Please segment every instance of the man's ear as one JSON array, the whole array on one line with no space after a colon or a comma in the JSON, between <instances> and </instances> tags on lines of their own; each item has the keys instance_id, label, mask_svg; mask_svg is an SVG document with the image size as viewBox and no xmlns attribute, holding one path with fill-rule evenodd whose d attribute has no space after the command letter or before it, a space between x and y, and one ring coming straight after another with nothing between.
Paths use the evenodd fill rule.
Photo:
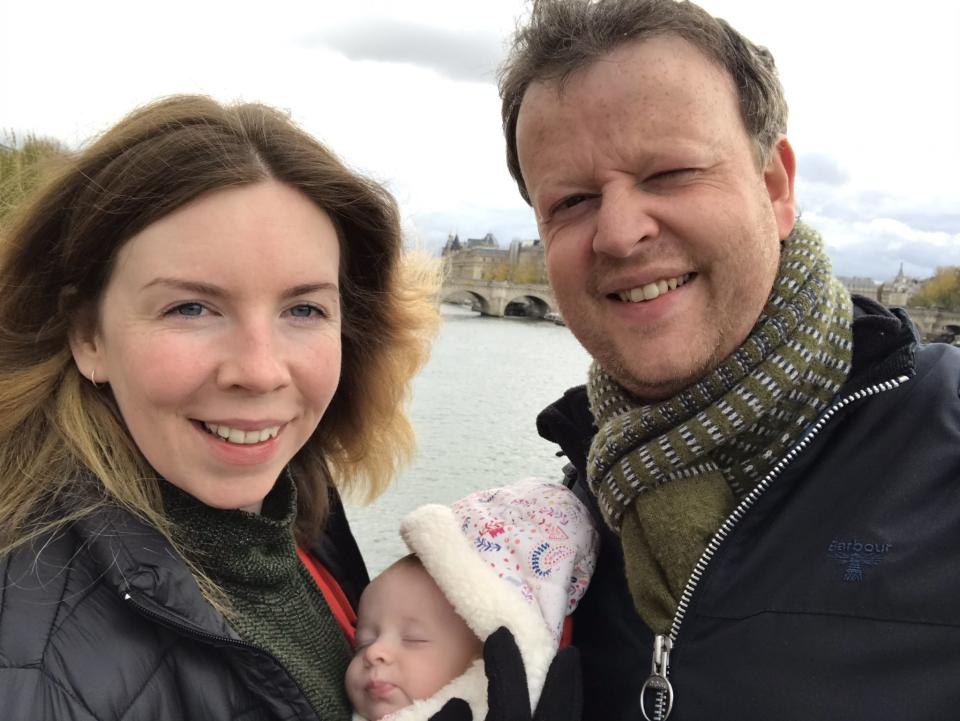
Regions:
<instances>
[{"instance_id":1,"label":"man's ear","mask_svg":"<svg viewBox=\"0 0 960 721\"><path fill-rule=\"evenodd\" d=\"M796 201L794 193L794 184L796 168L796 160L793 149L786 137L781 136L771 149L764 173L764 180L778 227L780 240L784 240L792 230L796 219Z\"/></svg>"},{"instance_id":2,"label":"man's ear","mask_svg":"<svg viewBox=\"0 0 960 721\"><path fill-rule=\"evenodd\" d=\"M96 330L96 322L89 322L81 317L71 325L69 333L69 344L73 358L81 374L97 384L105 382L109 380L102 358L103 353L102 342Z\"/></svg>"}]
</instances>

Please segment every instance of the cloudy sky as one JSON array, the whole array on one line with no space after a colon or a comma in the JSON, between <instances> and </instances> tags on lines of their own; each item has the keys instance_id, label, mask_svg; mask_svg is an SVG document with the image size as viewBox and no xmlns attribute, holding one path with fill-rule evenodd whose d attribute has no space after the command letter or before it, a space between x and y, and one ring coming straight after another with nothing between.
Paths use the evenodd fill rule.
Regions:
<instances>
[{"instance_id":1,"label":"cloudy sky","mask_svg":"<svg viewBox=\"0 0 960 721\"><path fill-rule=\"evenodd\" d=\"M400 200L410 241L436 250L451 231L468 238L492 232L504 245L514 238L534 238L537 233L532 213L521 200L504 166L495 73L507 36L524 10L523 0L271 0L258 3L169 0L159 3L104 1L0 0L0 129L54 136L76 147L110 125L135 106L156 97L181 92L203 92L224 100L260 100L289 110L296 121L336 150L348 163L386 183ZM951 0L808 0L803 4L781 0L704 0L702 5L775 53L791 108L789 136L799 157L798 195L805 218L823 231L838 274L890 279L902 262L907 273L924 278L940 265L960 265L960 17L960 4Z\"/></svg>"}]
</instances>

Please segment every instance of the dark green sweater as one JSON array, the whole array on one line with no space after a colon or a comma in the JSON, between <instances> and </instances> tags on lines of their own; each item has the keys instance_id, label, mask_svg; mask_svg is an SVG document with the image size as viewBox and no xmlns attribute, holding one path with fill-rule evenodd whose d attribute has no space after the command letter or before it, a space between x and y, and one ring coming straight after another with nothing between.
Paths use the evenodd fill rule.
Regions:
<instances>
[{"instance_id":1,"label":"dark green sweater","mask_svg":"<svg viewBox=\"0 0 960 721\"><path fill-rule=\"evenodd\" d=\"M284 474L265 500L261 514L208 507L169 483L162 483L164 503L169 516L177 525L178 539L196 565L223 589L232 611L230 622L241 638L272 654L294 678L323 721L349 721L351 713L345 693L343 679L351 654L348 643L317 585L297 556L293 533L296 508L296 491L292 481Z\"/></svg>"}]
</instances>

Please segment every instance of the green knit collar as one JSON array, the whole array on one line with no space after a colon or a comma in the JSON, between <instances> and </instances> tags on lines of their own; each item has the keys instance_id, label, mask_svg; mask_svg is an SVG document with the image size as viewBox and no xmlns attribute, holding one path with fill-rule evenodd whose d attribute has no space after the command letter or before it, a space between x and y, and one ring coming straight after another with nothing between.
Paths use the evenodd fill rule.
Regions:
<instances>
[{"instance_id":1,"label":"green knit collar","mask_svg":"<svg viewBox=\"0 0 960 721\"><path fill-rule=\"evenodd\" d=\"M219 509L208 506L169 482L161 481L161 494L167 515L175 525L175 539L200 569L218 583L240 583L247 586L270 586L280 583L299 571L299 560L296 554L293 531L297 510L296 488L288 473L283 473L264 500L261 514L239 510Z\"/></svg>"}]
</instances>

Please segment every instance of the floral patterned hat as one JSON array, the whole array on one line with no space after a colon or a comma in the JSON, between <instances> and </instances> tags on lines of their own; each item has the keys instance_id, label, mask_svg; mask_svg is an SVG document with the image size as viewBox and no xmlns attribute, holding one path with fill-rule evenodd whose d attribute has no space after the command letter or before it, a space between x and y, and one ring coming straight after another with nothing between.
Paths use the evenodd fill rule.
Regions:
<instances>
[{"instance_id":1,"label":"floral patterned hat","mask_svg":"<svg viewBox=\"0 0 960 721\"><path fill-rule=\"evenodd\" d=\"M400 534L462 618L482 641L502 625L511 631L523 656L532 706L536 706L549 664L556 652L566 616L574 610L585 591L595 567L598 538L588 510L572 492L561 484L539 479L530 479L508 486L473 493L449 506L433 504L420 507L403 518Z\"/></svg>"}]
</instances>

